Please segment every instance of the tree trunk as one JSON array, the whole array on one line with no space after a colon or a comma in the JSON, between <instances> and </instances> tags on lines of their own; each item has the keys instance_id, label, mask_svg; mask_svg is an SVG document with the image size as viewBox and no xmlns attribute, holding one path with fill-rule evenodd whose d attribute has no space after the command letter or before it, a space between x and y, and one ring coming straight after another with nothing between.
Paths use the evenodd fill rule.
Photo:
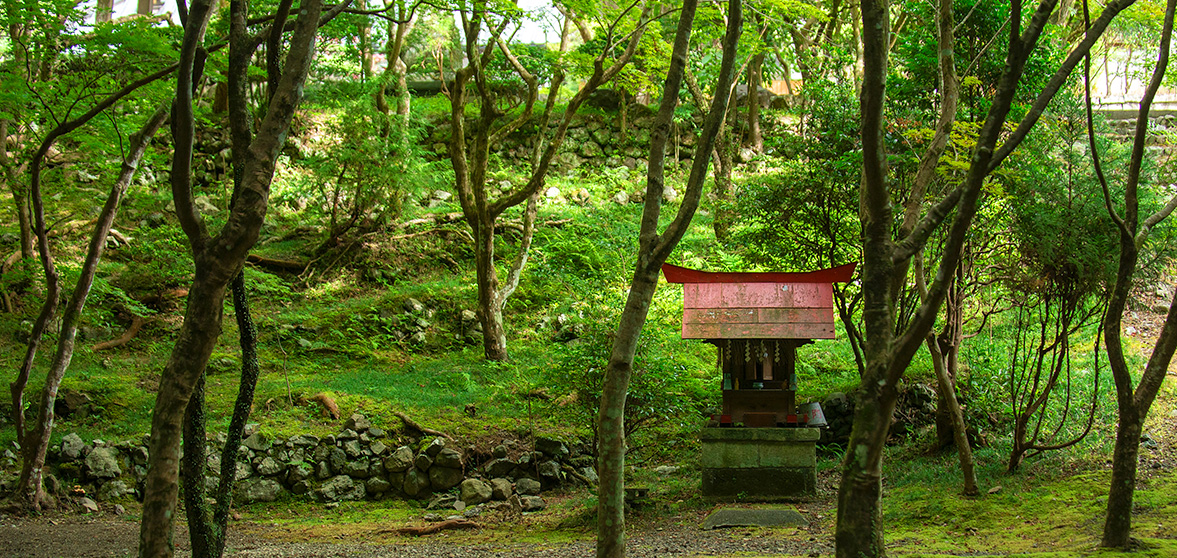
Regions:
<instances>
[{"instance_id":1,"label":"tree trunk","mask_svg":"<svg viewBox=\"0 0 1177 558\"><path fill-rule=\"evenodd\" d=\"M979 494L973 457L967 436L966 427L958 401L955 394L955 383L948 370L954 370L950 362L950 358L939 346L934 336L928 336L927 345L933 361L933 366L938 380L939 396L944 403L950 424L949 433L957 449L963 481L963 494L967 496L974 496Z\"/></svg>"},{"instance_id":2,"label":"tree trunk","mask_svg":"<svg viewBox=\"0 0 1177 558\"><path fill-rule=\"evenodd\" d=\"M285 66L280 75L270 75L267 108L255 137L249 127L245 74L260 43L246 34L246 7L242 2L230 5L230 53L229 57L230 105L234 166L242 176L227 222L216 236L210 236L192 202L191 175L194 119L193 106L194 61L211 14L213 0L199 0L191 4L181 49L174 106L172 191L178 220L188 239L195 264L194 280L189 290L184 322L161 378L153 415L138 554L142 557L170 557L174 551L172 526L176 510L181 439L186 410L220 333L224 298L229 282L239 274L247 254L256 241L267 211L269 190L279 153L302 95L303 87L314 53L315 39L323 3L314 0L301 4L290 39ZM346 1L336 6L324 20L328 20L350 4ZM286 22L281 10L272 25L280 29Z\"/></svg>"},{"instance_id":3,"label":"tree trunk","mask_svg":"<svg viewBox=\"0 0 1177 558\"><path fill-rule=\"evenodd\" d=\"M878 557L885 556L882 524L881 501L882 449L885 443L898 393L893 385L880 386L878 381L870 380L884 375L886 363L869 363L856 402L853 427L842 466L842 478L839 488L835 538L836 556L842 558Z\"/></svg>"},{"instance_id":4,"label":"tree trunk","mask_svg":"<svg viewBox=\"0 0 1177 558\"><path fill-rule=\"evenodd\" d=\"M624 419L626 399L638 340L656 288L660 268L684 234L698 206L710 161L710 157L694 157L678 214L662 233L657 233L664 183L665 148L686 64L688 46L697 5L697 0L685 0L682 6L660 107L652 127L647 181L638 252L627 301L621 317L605 376L598 417L598 470L599 474L597 558L622 558L625 554L624 477L626 448ZM734 57L743 22L741 0L729 0L727 29L723 42L723 57L716 85L716 92L730 91L734 75ZM714 147L716 137L726 116L729 95L715 94L697 146L697 153L709 153Z\"/></svg>"},{"instance_id":5,"label":"tree trunk","mask_svg":"<svg viewBox=\"0 0 1177 558\"><path fill-rule=\"evenodd\" d=\"M1109 216L1120 233L1120 252L1117 273L1104 322L1105 343L1116 387L1119 420L1105 524L1101 542L1102 547L1130 548L1131 542L1131 514L1142 425L1166 375L1177 345L1177 295L1170 304L1166 319L1137 386L1133 390L1131 371L1124 355L1121 336L1122 316L1126 309L1140 250L1148 238L1150 231L1177 207L1177 197L1173 198L1162 208L1139 223L1138 187L1148 133L1150 106L1163 81L1168 64L1177 0L1167 0L1158 57L1152 78L1141 100L1124 192L1124 213L1122 217L1116 213L1104 175L1097 161L1096 170L1102 184ZM1090 103L1088 98L1088 125L1090 147L1095 144Z\"/></svg>"},{"instance_id":6,"label":"tree trunk","mask_svg":"<svg viewBox=\"0 0 1177 558\"><path fill-rule=\"evenodd\" d=\"M506 361L509 357L506 346L506 338L503 323L502 306L497 296L499 288L497 272L494 265L494 224L485 222L477 228L476 241L476 258L478 297L479 306L477 313L483 332L484 358L493 361Z\"/></svg>"},{"instance_id":7,"label":"tree trunk","mask_svg":"<svg viewBox=\"0 0 1177 558\"><path fill-rule=\"evenodd\" d=\"M752 58L749 65L748 93L747 97L748 107L748 146L759 155L764 152L763 138L760 125L761 101L760 91L762 80L762 72L765 55L763 51L759 51Z\"/></svg>"},{"instance_id":8,"label":"tree trunk","mask_svg":"<svg viewBox=\"0 0 1177 558\"><path fill-rule=\"evenodd\" d=\"M208 495L204 487L207 451L205 426L204 377L200 379L191 399L185 420L184 443L185 452L183 458L181 475L184 485L185 506L188 522L191 549L193 558L219 558L223 555L227 538L227 525L234 492L238 453L244 429L251 413L257 381L260 374L257 356L257 339L256 328L252 320L242 272L235 277L231 286L242 355L242 368L239 389L224 446L220 449L221 471L218 485L212 496L214 504L210 510L206 499Z\"/></svg>"},{"instance_id":9,"label":"tree trunk","mask_svg":"<svg viewBox=\"0 0 1177 558\"><path fill-rule=\"evenodd\" d=\"M1112 465L1112 477L1107 504L1106 518L1100 545L1106 548L1122 548L1127 549L1131 547L1131 520L1139 450L1142 428L1140 417L1129 409L1120 409Z\"/></svg>"},{"instance_id":10,"label":"tree trunk","mask_svg":"<svg viewBox=\"0 0 1177 558\"><path fill-rule=\"evenodd\" d=\"M130 183L151 138L166 119L168 113L160 108L130 139L130 151L99 215L80 274L69 303L63 315L56 352L46 376L36 425L25 432L21 444L22 470L15 491L21 506L39 512L44 502L42 483L43 469L54 423L54 406L58 389L71 362L74 351L78 322L84 309L109 232L112 227L122 197ZM53 266L52 259L47 259L47 266Z\"/></svg>"}]
</instances>

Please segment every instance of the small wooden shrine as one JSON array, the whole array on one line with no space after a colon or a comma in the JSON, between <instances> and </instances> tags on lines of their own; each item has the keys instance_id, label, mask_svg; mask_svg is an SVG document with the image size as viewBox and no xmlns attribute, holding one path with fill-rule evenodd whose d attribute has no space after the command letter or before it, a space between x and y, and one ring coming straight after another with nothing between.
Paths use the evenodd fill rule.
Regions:
<instances>
[{"instance_id":1,"label":"small wooden shrine","mask_svg":"<svg viewBox=\"0 0 1177 558\"><path fill-rule=\"evenodd\" d=\"M833 282L849 282L856 264L803 273L751 272L747 273L703 272L666 264L662 267L667 282L684 284L683 339L703 339L718 347L718 366L722 374L722 412L702 434L703 495L714 497L735 497L741 495L759 498L791 497L814 494L816 486L816 461L815 444L820 435L819 429L809 427L817 406L799 411L796 402L796 348L819 339L834 339Z\"/></svg>"}]
</instances>

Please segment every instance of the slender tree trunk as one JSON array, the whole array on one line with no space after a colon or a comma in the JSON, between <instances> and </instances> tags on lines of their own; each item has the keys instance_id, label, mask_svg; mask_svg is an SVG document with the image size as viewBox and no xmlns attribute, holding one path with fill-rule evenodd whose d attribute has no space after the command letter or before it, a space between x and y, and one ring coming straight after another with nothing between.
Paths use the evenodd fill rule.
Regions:
<instances>
[{"instance_id":1,"label":"slender tree trunk","mask_svg":"<svg viewBox=\"0 0 1177 558\"><path fill-rule=\"evenodd\" d=\"M235 277L231 287L242 355L242 369L238 394L224 445L220 450L221 467L218 486L212 495L214 504L209 508L204 482L206 470L206 429L203 375L194 391L185 420L184 444L185 450L181 469L192 556L196 558L219 558L223 555L227 538L227 526L236 480L237 456L245 426L251 413L256 386L260 373L257 355L257 332L250 312L243 272Z\"/></svg>"},{"instance_id":2,"label":"slender tree trunk","mask_svg":"<svg viewBox=\"0 0 1177 558\"><path fill-rule=\"evenodd\" d=\"M192 201L191 170L194 119L192 108L194 61L212 10L212 2L197 0L190 8L181 50L174 106L172 191L180 224L189 240L195 267L184 319L172 353L161 376L152 422L138 554L142 557L170 557L174 551L172 527L176 509L182 431L187 408L220 333L224 299L229 282L240 273L247 254L256 241L267 211L269 190L278 156L299 102L314 53L314 45L323 5L318 1L305 2L299 7L283 70L269 76L267 109L255 137L249 128L245 73L261 41L246 34L247 11L243 2L230 5L230 48L229 65L231 128L235 169L240 168L242 179L226 224L216 236L210 236ZM333 8L324 20L328 20L350 3L346 0ZM273 25L281 28L286 20L282 7ZM267 60L268 71L279 70L277 60ZM273 43L268 51L277 55ZM279 42L280 34L269 37Z\"/></svg>"},{"instance_id":3,"label":"slender tree trunk","mask_svg":"<svg viewBox=\"0 0 1177 558\"><path fill-rule=\"evenodd\" d=\"M624 477L626 448L624 419L626 399L638 340L656 288L660 268L684 234L698 205L710 161L709 157L699 156L694 158L681 205L675 218L660 235L658 227L664 183L665 148L686 64L686 57L697 4L697 0L684 0L681 10L660 107L651 130L650 158L638 252L627 301L621 317L605 376L598 418L598 470L599 474L597 558L622 558L625 554ZM735 72L734 57L743 22L741 0L728 0L727 29L723 42L723 57L716 85L716 92L730 91ZM715 94L696 149L699 154L710 153L726 115L729 95Z\"/></svg>"},{"instance_id":4,"label":"slender tree trunk","mask_svg":"<svg viewBox=\"0 0 1177 558\"><path fill-rule=\"evenodd\" d=\"M748 105L748 146L758 154L762 154L764 149L763 138L760 124L761 106L761 98L760 91L762 80L762 71L765 55L763 51L758 51L752 58L749 65L749 77L747 101Z\"/></svg>"},{"instance_id":5,"label":"slender tree trunk","mask_svg":"<svg viewBox=\"0 0 1177 558\"><path fill-rule=\"evenodd\" d=\"M54 406L58 389L71 362L74 351L78 322L86 303L109 232L112 227L122 197L130 183L151 138L166 119L167 112L160 108L143 127L130 138L131 149L99 215L77 283L63 315L56 352L46 376L36 425L25 432L21 445L22 467L16 490L21 505L31 510L40 510L44 502L44 494L42 486L43 469L54 423ZM48 265L54 265L50 259Z\"/></svg>"},{"instance_id":6,"label":"slender tree trunk","mask_svg":"<svg viewBox=\"0 0 1177 558\"><path fill-rule=\"evenodd\" d=\"M1108 498L1106 518L1100 546L1112 548L1131 548L1131 520L1142 426L1139 415L1132 409L1120 409L1112 463L1112 477Z\"/></svg>"},{"instance_id":7,"label":"slender tree trunk","mask_svg":"<svg viewBox=\"0 0 1177 558\"><path fill-rule=\"evenodd\" d=\"M483 222L478 228L475 237L477 241L476 254L477 281L479 297L478 317L483 331L484 357L491 361L506 361L509 357L506 346L506 339L503 321L502 306L498 299L499 283L494 264L495 251L494 246L494 222Z\"/></svg>"},{"instance_id":8,"label":"slender tree trunk","mask_svg":"<svg viewBox=\"0 0 1177 558\"><path fill-rule=\"evenodd\" d=\"M1116 388L1119 419L1105 524L1100 545L1104 547L1130 548L1131 544L1131 516L1142 425L1165 378L1177 346L1177 296L1172 300L1163 326L1137 386L1133 389L1130 369L1124 356L1121 336L1122 316L1127 306L1140 249L1147 240L1151 229L1170 215L1177 205L1177 197L1173 198L1161 209L1140 222L1138 188L1148 132L1148 116L1153 100L1163 81L1168 66L1177 0L1167 0L1158 57L1152 78L1141 100L1124 193L1123 218L1115 211L1110 191L1097 160L1096 170L1103 186L1107 209L1120 234L1119 264L1104 323L1105 342ZM1089 143L1094 146L1094 134L1091 130L1091 108L1088 102Z\"/></svg>"},{"instance_id":9,"label":"slender tree trunk","mask_svg":"<svg viewBox=\"0 0 1177 558\"><path fill-rule=\"evenodd\" d=\"M20 250L22 259L30 259L36 257L33 239L32 222L28 200L27 192L21 179L20 169L8 155L8 145L9 129L12 121L6 118L0 120L0 164L3 168L5 181L12 196L19 230Z\"/></svg>"},{"instance_id":10,"label":"slender tree trunk","mask_svg":"<svg viewBox=\"0 0 1177 558\"><path fill-rule=\"evenodd\" d=\"M966 427L961 409L955 394L955 384L949 373L949 365L947 356L940 348L934 336L928 336L927 345L933 361L933 367L937 377L940 396L944 401L950 424L949 431L957 448L963 481L963 495L974 496L979 494L973 457L967 436Z\"/></svg>"}]
</instances>

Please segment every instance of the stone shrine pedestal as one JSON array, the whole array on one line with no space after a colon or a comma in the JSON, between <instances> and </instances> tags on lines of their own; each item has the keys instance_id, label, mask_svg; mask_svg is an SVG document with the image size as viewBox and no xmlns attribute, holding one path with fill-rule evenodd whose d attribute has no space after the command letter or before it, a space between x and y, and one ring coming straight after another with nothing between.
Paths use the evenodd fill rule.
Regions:
<instances>
[{"instance_id":1,"label":"stone shrine pedestal","mask_svg":"<svg viewBox=\"0 0 1177 558\"><path fill-rule=\"evenodd\" d=\"M820 437L820 429L804 427L796 428L704 428L700 433L701 444L702 493L707 498L726 499L773 500L812 496L816 495L816 443Z\"/></svg>"}]
</instances>

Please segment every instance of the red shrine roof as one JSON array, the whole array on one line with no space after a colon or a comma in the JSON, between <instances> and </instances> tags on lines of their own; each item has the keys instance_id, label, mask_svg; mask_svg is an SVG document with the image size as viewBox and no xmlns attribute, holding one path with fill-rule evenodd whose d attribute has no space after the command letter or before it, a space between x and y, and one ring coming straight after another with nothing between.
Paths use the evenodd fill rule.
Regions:
<instances>
[{"instance_id":1,"label":"red shrine roof","mask_svg":"<svg viewBox=\"0 0 1177 558\"><path fill-rule=\"evenodd\" d=\"M831 268L807 272L706 272L668 264L662 265L662 270L667 282L674 283L820 283L849 282L857 263L851 263Z\"/></svg>"},{"instance_id":2,"label":"red shrine roof","mask_svg":"<svg viewBox=\"0 0 1177 558\"><path fill-rule=\"evenodd\" d=\"M684 284L684 308L682 337L698 339L833 339L835 334L834 313L832 298L832 282L849 282L856 264L809 272L794 273L780 272L704 272L666 264L661 268L668 282Z\"/></svg>"}]
</instances>

